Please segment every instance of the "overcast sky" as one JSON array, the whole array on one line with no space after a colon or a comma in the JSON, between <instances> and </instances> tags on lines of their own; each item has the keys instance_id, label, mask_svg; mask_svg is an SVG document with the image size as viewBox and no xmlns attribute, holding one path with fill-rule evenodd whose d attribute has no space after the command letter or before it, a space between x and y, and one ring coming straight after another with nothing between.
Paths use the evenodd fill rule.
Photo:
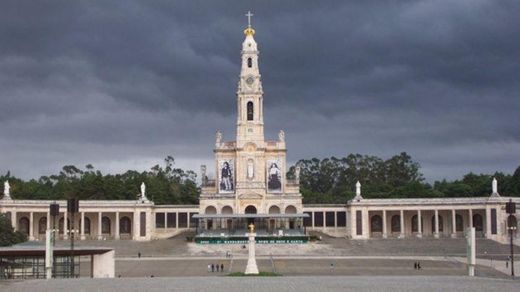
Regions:
<instances>
[{"instance_id":1,"label":"overcast sky","mask_svg":"<svg viewBox=\"0 0 520 292\"><path fill-rule=\"evenodd\" d=\"M222 129L225 140L234 140L236 119L236 88L240 66L240 49L247 20L244 14L251 9L260 53L260 67L263 83L266 138L276 138L280 128L286 131L289 163L302 158L342 156L352 153L376 155L386 159L405 150L420 163L426 180L455 179L471 171L478 173L511 172L520 165L520 1L447 0L442 1L124 1L0 1L0 174L10 170L13 175L24 178L57 173L63 165L72 164L82 167L89 163L104 172L120 172L128 169L145 170L162 161L169 154L176 158L177 166L197 171L203 162L212 170L215 130Z\"/></svg>"}]
</instances>

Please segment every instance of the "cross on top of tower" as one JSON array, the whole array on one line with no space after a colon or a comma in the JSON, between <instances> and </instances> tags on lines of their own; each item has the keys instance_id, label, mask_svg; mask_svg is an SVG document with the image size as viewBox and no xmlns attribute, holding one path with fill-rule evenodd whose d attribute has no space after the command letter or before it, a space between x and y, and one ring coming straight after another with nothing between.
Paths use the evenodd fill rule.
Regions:
<instances>
[{"instance_id":1,"label":"cross on top of tower","mask_svg":"<svg viewBox=\"0 0 520 292\"><path fill-rule=\"evenodd\" d=\"M251 25L251 17L255 14L252 14L249 10L247 14L245 14L248 18L248 26L250 29Z\"/></svg>"}]
</instances>

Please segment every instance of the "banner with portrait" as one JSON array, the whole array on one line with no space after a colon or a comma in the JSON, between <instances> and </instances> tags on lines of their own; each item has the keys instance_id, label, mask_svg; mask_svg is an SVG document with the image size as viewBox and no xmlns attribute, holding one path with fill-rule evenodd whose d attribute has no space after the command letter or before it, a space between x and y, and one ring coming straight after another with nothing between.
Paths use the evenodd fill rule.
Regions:
<instances>
[{"instance_id":1,"label":"banner with portrait","mask_svg":"<svg viewBox=\"0 0 520 292\"><path fill-rule=\"evenodd\" d=\"M219 193L234 193L235 188L234 171L234 162L233 158L228 160L220 160L218 164L218 183Z\"/></svg>"},{"instance_id":2,"label":"banner with portrait","mask_svg":"<svg viewBox=\"0 0 520 292\"><path fill-rule=\"evenodd\" d=\"M273 193L281 193L282 191L282 165L279 160L267 160L266 164L266 168L267 174L266 173L267 181L267 188L268 192Z\"/></svg>"}]
</instances>

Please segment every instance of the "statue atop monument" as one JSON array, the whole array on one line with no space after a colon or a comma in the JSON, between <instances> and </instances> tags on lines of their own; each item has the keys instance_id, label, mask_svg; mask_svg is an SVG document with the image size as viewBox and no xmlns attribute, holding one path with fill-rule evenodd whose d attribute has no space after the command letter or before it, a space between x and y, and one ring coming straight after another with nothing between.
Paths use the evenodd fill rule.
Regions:
<instances>
[{"instance_id":1,"label":"statue atop monument","mask_svg":"<svg viewBox=\"0 0 520 292\"><path fill-rule=\"evenodd\" d=\"M279 135L279 141L281 142L285 142L285 132L282 130L280 130Z\"/></svg>"},{"instance_id":2,"label":"statue atop monument","mask_svg":"<svg viewBox=\"0 0 520 292\"><path fill-rule=\"evenodd\" d=\"M144 182L143 181L140 187L141 191L139 200L142 202L149 202L149 200L146 196L146 186Z\"/></svg>"},{"instance_id":3,"label":"statue atop monument","mask_svg":"<svg viewBox=\"0 0 520 292\"><path fill-rule=\"evenodd\" d=\"M10 194L10 186L8 181L7 179L4 183L4 199L11 199Z\"/></svg>"},{"instance_id":4,"label":"statue atop monument","mask_svg":"<svg viewBox=\"0 0 520 292\"><path fill-rule=\"evenodd\" d=\"M223 137L222 132L219 130L217 130L216 135L216 146L220 146L221 142L222 144Z\"/></svg>"}]
</instances>

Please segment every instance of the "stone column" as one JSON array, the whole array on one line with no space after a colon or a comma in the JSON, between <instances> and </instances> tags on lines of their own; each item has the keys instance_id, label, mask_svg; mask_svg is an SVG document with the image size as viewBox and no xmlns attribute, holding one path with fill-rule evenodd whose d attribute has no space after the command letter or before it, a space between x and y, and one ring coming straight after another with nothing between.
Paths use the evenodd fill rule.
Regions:
<instances>
[{"instance_id":1,"label":"stone column","mask_svg":"<svg viewBox=\"0 0 520 292\"><path fill-rule=\"evenodd\" d=\"M488 206L486 209L486 219L485 217L486 223L486 234L485 232L486 238L490 238L492 236L491 231L491 210Z\"/></svg>"},{"instance_id":2,"label":"stone column","mask_svg":"<svg viewBox=\"0 0 520 292\"><path fill-rule=\"evenodd\" d=\"M456 238L457 236L456 231L457 233L456 228L456 214L455 209L452 209L452 231L451 236L452 238Z\"/></svg>"},{"instance_id":3,"label":"stone column","mask_svg":"<svg viewBox=\"0 0 520 292\"><path fill-rule=\"evenodd\" d=\"M313 231L315 226L314 212L311 212L311 216L312 226ZM276 229L276 226L275 227Z\"/></svg>"},{"instance_id":4,"label":"stone column","mask_svg":"<svg viewBox=\"0 0 520 292\"><path fill-rule=\"evenodd\" d=\"M438 215L438 211L439 210L435 209L435 231L434 236L435 238L439 238L439 224Z\"/></svg>"},{"instance_id":5,"label":"stone column","mask_svg":"<svg viewBox=\"0 0 520 292\"><path fill-rule=\"evenodd\" d=\"M18 225L17 218L17 213L16 211L12 211L11 214L11 223L14 230L15 231L17 231L18 230L17 225Z\"/></svg>"},{"instance_id":6,"label":"stone column","mask_svg":"<svg viewBox=\"0 0 520 292\"><path fill-rule=\"evenodd\" d=\"M63 229L63 239L68 239L68 228L69 230L68 221L68 214L67 210L65 210L63 220L64 218Z\"/></svg>"},{"instance_id":7,"label":"stone column","mask_svg":"<svg viewBox=\"0 0 520 292\"><path fill-rule=\"evenodd\" d=\"M335 233L337 230L337 211L334 211L334 221Z\"/></svg>"},{"instance_id":8,"label":"stone column","mask_svg":"<svg viewBox=\"0 0 520 292\"><path fill-rule=\"evenodd\" d=\"M80 237L81 240L85 240L86 239L85 234L85 219L84 212L81 212L81 216Z\"/></svg>"},{"instance_id":9,"label":"stone column","mask_svg":"<svg viewBox=\"0 0 520 292\"><path fill-rule=\"evenodd\" d=\"M115 215L115 233L114 237L116 240L120 239L120 227L119 220L120 222L119 216L119 212L116 212Z\"/></svg>"},{"instance_id":10,"label":"stone column","mask_svg":"<svg viewBox=\"0 0 520 292\"><path fill-rule=\"evenodd\" d=\"M176 227L174 228L178 229L179 227L179 215L178 217L179 212L174 213L177 215L175 215L176 217Z\"/></svg>"},{"instance_id":11,"label":"stone column","mask_svg":"<svg viewBox=\"0 0 520 292\"><path fill-rule=\"evenodd\" d=\"M473 214L472 209L467 210L469 211L469 228L473 227Z\"/></svg>"},{"instance_id":12,"label":"stone column","mask_svg":"<svg viewBox=\"0 0 520 292\"><path fill-rule=\"evenodd\" d=\"M98 240L101 240L102 238L102 212L98 212Z\"/></svg>"},{"instance_id":13,"label":"stone column","mask_svg":"<svg viewBox=\"0 0 520 292\"><path fill-rule=\"evenodd\" d=\"M417 213L417 219L418 229L417 229L418 231L417 236L418 238L422 238L422 223L421 225L422 221L421 210L418 210Z\"/></svg>"},{"instance_id":14,"label":"stone column","mask_svg":"<svg viewBox=\"0 0 520 292\"><path fill-rule=\"evenodd\" d=\"M166 230L168 226L167 225L167 212L165 212L164 215L164 227ZM221 227L222 225L222 218L220 221Z\"/></svg>"},{"instance_id":15,"label":"stone column","mask_svg":"<svg viewBox=\"0 0 520 292\"><path fill-rule=\"evenodd\" d=\"M47 223L47 228L45 229L50 229L52 228L51 223L51 218L50 211L47 211L46 216L47 220L46 225Z\"/></svg>"},{"instance_id":16,"label":"stone column","mask_svg":"<svg viewBox=\"0 0 520 292\"><path fill-rule=\"evenodd\" d=\"M29 214L29 240L34 240L34 214L35 213L31 212Z\"/></svg>"},{"instance_id":17,"label":"stone column","mask_svg":"<svg viewBox=\"0 0 520 292\"><path fill-rule=\"evenodd\" d=\"M382 222L382 226L383 224L382 229L383 227L382 234L383 238L387 238L387 225L386 210L383 210L383 212L382 217L383 215Z\"/></svg>"},{"instance_id":18,"label":"stone column","mask_svg":"<svg viewBox=\"0 0 520 292\"><path fill-rule=\"evenodd\" d=\"M399 238L403 238L405 237L405 233L404 218L404 210L400 210L400 233Z\"/></svg>"},{"instance_id":19,"label":"stone column","mask_svg":"<svg viewBox=\"0 0 520 292\"><path fill-rule=\"evenodd\" d=\"M323 230L326 230L327 222L326 213L325 211L321 212L323 213Z\"/></svg>"},{"instance_id":20,"label":"stone column","mask_svg":"<svg viewBox=\"0 0 520 292\"><path fill-rule=\"evenodd\" d=\"M140 223L140 219L139 212L136 208L133 213L133 239L136 240L139 238L140 234L140 227L139 229Z\"/></svg>"}]
</instances>

